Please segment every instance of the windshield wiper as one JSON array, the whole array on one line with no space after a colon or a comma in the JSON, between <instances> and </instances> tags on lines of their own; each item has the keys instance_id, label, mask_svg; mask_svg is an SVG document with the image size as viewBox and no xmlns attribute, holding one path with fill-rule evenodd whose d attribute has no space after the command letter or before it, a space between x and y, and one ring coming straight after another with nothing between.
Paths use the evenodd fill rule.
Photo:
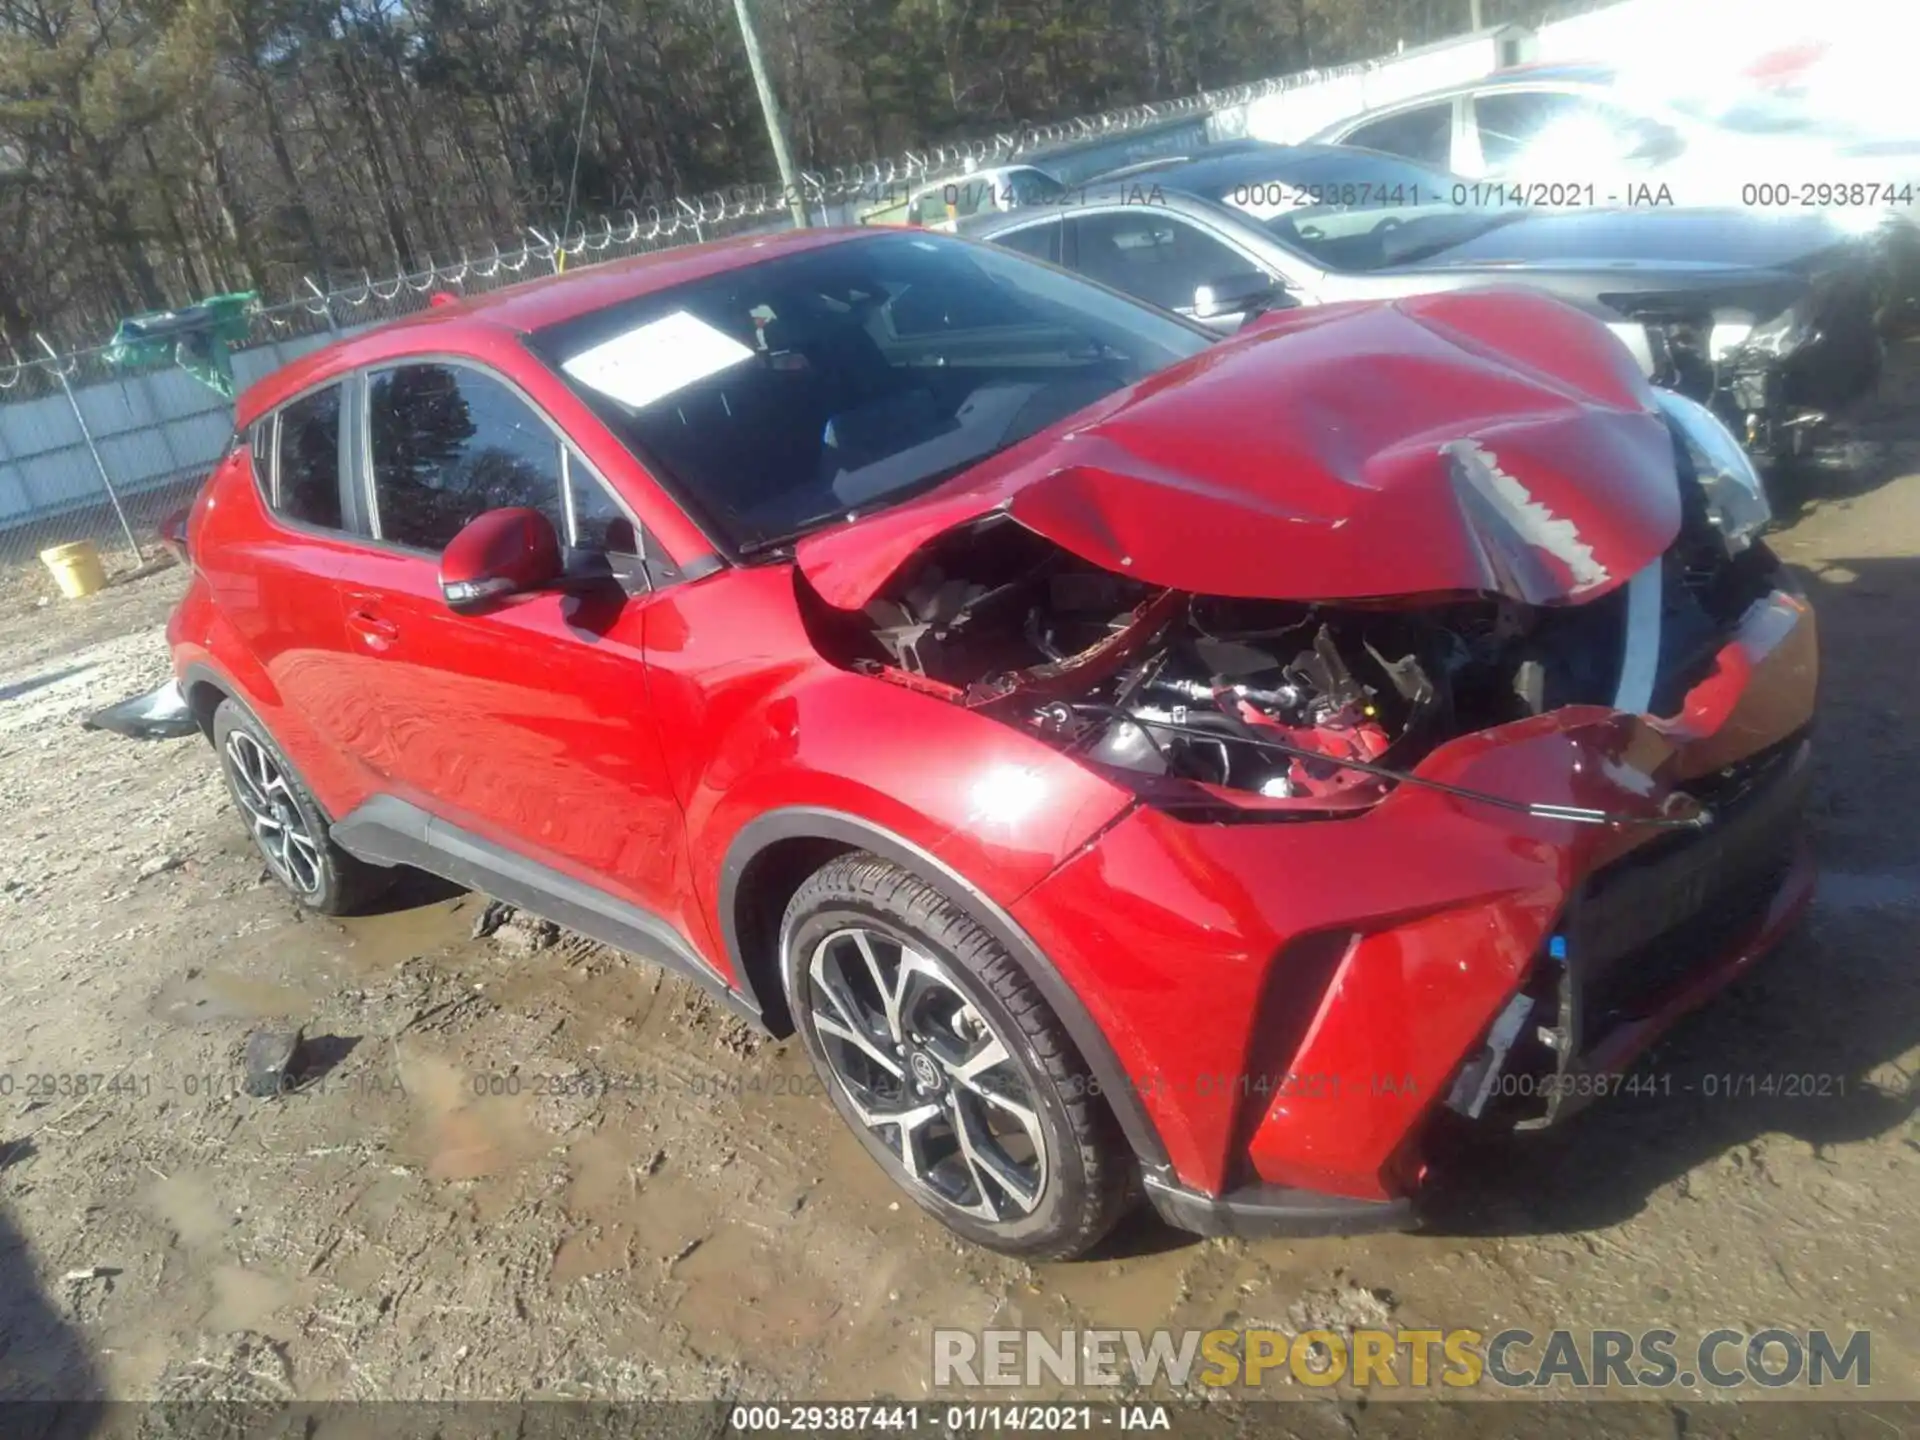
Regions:
<instances>
[{"instance_id":1,"label":"windshield wiper","mask_svg":"<svg viewBox=\"0 0 1920 1440\"><path fill-rule=\"evenodd\" d=\"M774 536L760 538L738 545L735 550L743 557L763 555L790 550L797 542L815 531L834 524L854 522L922 495L962 472L983 462L1006 447L1002 446L927 474L876 497L864 506L841 508L821 513L800 522L791 529Z\"/></svg>"}]
</instances>

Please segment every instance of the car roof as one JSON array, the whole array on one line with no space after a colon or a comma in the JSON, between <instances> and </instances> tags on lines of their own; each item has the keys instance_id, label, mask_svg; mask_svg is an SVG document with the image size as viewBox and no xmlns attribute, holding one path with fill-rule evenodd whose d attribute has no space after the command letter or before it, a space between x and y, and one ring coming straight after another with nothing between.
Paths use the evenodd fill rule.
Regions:
<instances>
[{"instance_id":1,"label":"car roof","mask_svg":"<svg viewBox=\"0 0 1920 1440\"><path fill-rule=\"evenodd\" d=\"M1232 155L1266 152L1286 148L1273 142L1249 138L1213 142L1187 153L1150 157L1095 174L1081 184L1095 185L1160 171L1175 166Z\"/></svg>"},{"instance_id":2,"label":"car roof","mask_svg":"<svg viewBox=\"0 0 1920 1440\"><path fill-rule=\"evenodd\" d=\"M1215 155L1202 154L1151 173L1152 182L1164 188L1177 189L1205 197L1219 195L1238 185L1285 179L1284 170L1288 164L1317 160L1328 157L1357 154L1405 164L1405 159L1357 147L1311 142L1291 145L1260 144L1255 147L1236 146L1233 150Z\"/></svg>"},{"instance_id":3,"label":"car roof","mask_svg":"<svg viewBox=\"0 0 1920 1440\"><path fill-rule=\"evenodd\" d=\"M1108 205L1122 205L1178 213L1216 210L1218 206L1201 196L1168 184L1157 175L1133 177L1110 184L1092 184L1070 188L1071 199L964 218L954 232L966 239L991 240L1005 232L1050 219L1056 219ZM1151 200L1143 198L1158 190Z\"/></svg>"},{"instance_id":4,"label":"car roof","mask_svg":"<svg viewBox=\"0 0 1920 1440\"><path fill-rule=\"evenodd\" d=\"M1045 168L1031 161L1019 161L990 167L981 167L971 171L949 175L939 179L927 181L912 192L912 197L916 198L947 185L962 185L981 182L991 177L1010 175L1019 172L1030 171L1038 173L1050 179L1055 178Z\"/></svg>"},{"instance_id":5,"label":"car roof","mask_svg":"<svg viewBox=\"0 0 1920 1440\"><path fill-rule=\"evenodd\" d=\"M1291 145L1262 142L1233 142L1220 146L1216 155L1199 152L1193 157L1175 157L1151 169L1127 167L1125 173L1112 176L1109 183L1090 182L1083 188L1070 187L1070 201L1022 209L961 221L958 234L986 240L1044 218L1108 204L1153 204L1156 208L1218 215L1222 197L1238 186L1276 181L1288 184L1288 165L1356 155L1444 173L1429 165L1363 147L1313 142ZM1237 218L1256 224L1251 216L1239 214Z\"/></svg>"},{"instance_id":6,"label":"car roof","mask_svg":"<svg viewBox=\"0 0 1920 1440\"><path fill-rule=\"evenodd\" d=\"M242 428L303 388L360 366L403 355L435 351L473 354L478 359L518 343L519 337L650 294L781 256L874 237L869 227L837 227L750 235L645 253L434 305L418 314L376 326L329 344L269 374L241 393L236 404L236 421Z\"/></svg>"},{"instance_id":7,"label":"car roof","mask_svg":"<svg viewBox=\"0 0 1920 1440\"><path fill-rule=\"evenodd\" d=\"M1598 62L1529 62L1503 68L1478 77L1397 100L1388 101L1349 115L1317 132L1317 137L1345 131L1363 121L1476 91L1544 84L1565 84L1611 86L1618 80L1618 72L1614 67Z\"/></svg>"},{"instance_id":8,"label":"car roof","mask_svg":"<svg viewBox=\"0 0 1920 1440\"><path fill-rule=\"evenodd\" d=\"M1449 87L1453 89L1480 88L1489 85L1546 81L1565 81L1592 84L1612 84L1619 77L1615 67L1599 62L1543 61L1505 67L1469 85Z\"/></svg>"}]
</instances>

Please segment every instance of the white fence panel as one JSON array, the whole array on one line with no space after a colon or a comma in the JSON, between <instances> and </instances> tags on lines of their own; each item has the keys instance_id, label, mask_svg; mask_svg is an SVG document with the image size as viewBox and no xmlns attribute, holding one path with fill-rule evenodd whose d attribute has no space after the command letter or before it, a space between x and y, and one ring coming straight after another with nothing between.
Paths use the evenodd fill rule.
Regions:
<instances>
[{"instance_id":1,"label":"white fence panel","mask_svg":"<svg viewBox=\"0 0 1920 1440\"><path fill-rule=\"evenodd\" d=\"M232 433L232 404L176 368L107 378L71 377L73 396L118 492L125 498L187 480L213 467ZM34 399L0 405L0 529L105 501L106 496L72 405L57 389ZM254 347L235 356L235 374L241 388L329 339L321 334Z\"/></svg>"}]
</instances>

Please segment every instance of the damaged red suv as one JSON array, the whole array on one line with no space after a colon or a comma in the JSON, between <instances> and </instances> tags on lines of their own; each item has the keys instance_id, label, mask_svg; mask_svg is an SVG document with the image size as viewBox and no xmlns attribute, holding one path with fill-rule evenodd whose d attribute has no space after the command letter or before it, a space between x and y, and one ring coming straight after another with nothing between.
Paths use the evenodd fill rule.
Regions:
<instances>
[{"instance_id":1,"label":"damaged red suv","mask_svg":"<svg viewBox=\"0 0 1920 1440\"><path fill-rule=\"evenodd\" d=\"M1141 1190L1172 1224L1205 1233L1348 1231L1411 1224L1439 1124L1535 1127L1565 1116L1671 1021L1757 957L1808 902L1812 873L1798 833L1816 678L1814 617L1760 539L1766 500L1740 448L1705 410L1649 389L1627 352L1594 321L1541 295L1498 290L1275 314L1228 341L1022 256L928 233L816 232L666 252L496 294L332 343L242 397L239 442L196 502L187 538L195 575L169 630L179 678L272 871L308 906L334 913L368 902L400 865L433 871L688 974L772 1032L797 1031L841 1114L904 1191L971 1240L1021 1255L1072 1256L1096 1242Z\"/></svg>"}]
</instances>

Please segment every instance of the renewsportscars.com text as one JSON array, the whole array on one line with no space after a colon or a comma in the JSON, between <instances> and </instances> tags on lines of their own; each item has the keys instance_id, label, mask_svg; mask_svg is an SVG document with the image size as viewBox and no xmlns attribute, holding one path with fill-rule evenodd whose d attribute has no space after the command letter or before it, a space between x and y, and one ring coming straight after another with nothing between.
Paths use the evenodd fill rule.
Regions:
<instances>
[{"instance_id":1,"label":"renewsportscars.com text","mask_svg":"<svg viewBox=\"0 0 1920 1440\"><path fill-rule=\"evenodd\" d=\"M1865 1388L1871 1384L1871 1333L1863 1330L1716 1329L1690 1339L1668 1329L1554 1331L1384 1328L1345 1332L1248 1328L1207 1330L935 1330L932 1339L932 1383L935 1389L1056 1385L1087 1387L1253 1388L1282 1384L1327 1387L1344 1383L1359 1389L1500 1387L1510 1389L1714 1389Z\"/></svg>"}]
</instances>

